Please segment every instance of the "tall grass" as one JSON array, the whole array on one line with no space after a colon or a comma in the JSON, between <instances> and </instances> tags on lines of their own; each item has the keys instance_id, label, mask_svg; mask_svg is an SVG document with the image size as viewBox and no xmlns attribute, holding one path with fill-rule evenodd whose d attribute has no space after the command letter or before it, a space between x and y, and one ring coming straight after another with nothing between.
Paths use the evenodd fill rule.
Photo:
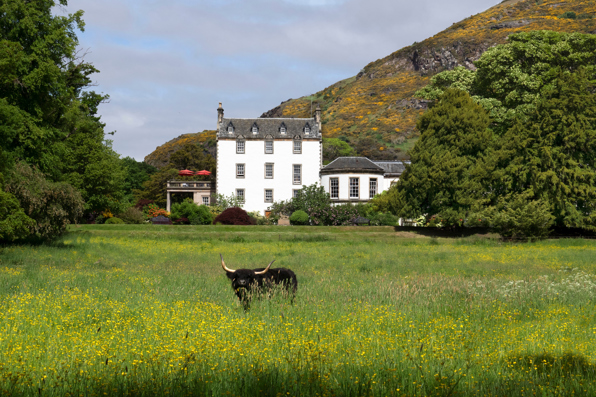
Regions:
<instances>
[{"instance_id":1,"label":"tall grass","mask_svg":"<svg viewBox=\"0 0 596 397\"><path fill-rule=\"evenodd\" d=\"M0 254L0 395L232 395L237 396L320 395L338 396L445 395L542 395L595 394L596 279L594 265L596 242L580 240L561 240L522 244L507 244L484 240L398 239L390 228L132 227L83 227L51 245L2 247ZM299 276L298 294L293 304L280 293L253 301L249 311L242 310L219 264L219 252L231 268L261 267L275 258L277 266L291 268Z\"/></svg>"}]
</instances>

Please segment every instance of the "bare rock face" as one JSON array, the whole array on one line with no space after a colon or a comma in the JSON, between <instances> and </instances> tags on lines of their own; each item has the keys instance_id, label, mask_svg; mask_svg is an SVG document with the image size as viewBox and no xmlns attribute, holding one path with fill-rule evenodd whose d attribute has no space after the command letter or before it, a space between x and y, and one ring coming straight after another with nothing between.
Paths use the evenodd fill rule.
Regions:
<instances>
[{"instance_id":1,"label":"bare rock face","mask_svg":"<svg viewBox=\"0 0 596 397\"><path fill-rule=\"evenodd\" d=\"M424 109L424 110L428 109L429 105L432 101L421 99L412 98L410 99L402 99L396 102L395 107L398 109L418 109L416 110Z\"/></svg>"},{"instance_id":2,"label":"bare rock face","mask_svg":"<svg viewBox=\"0 0 596 397\"><path fill-rule=\"evenodd\" d=\"M422 75L431 75L446 70L451 70L458 66L463 66L471 70L475 70L474 62L479 59L486 49L491 46L487 44L482 44L475 47L464 46L459 43L455 43L451 48L440 47L442 48L428 48L416 49L409 55L408 59L410 64L408 69L418 72Z\"/></svg>"},{"instance_id":3,"label":"bare rock face","mask_svg":"<svg viewBox=\"0 0 596 397\"><path fill-rule=\"evenodd\" d=\"M530 22L527 20L518 20L514 21L511 21L490 25L490 29L493 30L504 29L517 28L528 25Z\"/></svg>"}]
</instances>

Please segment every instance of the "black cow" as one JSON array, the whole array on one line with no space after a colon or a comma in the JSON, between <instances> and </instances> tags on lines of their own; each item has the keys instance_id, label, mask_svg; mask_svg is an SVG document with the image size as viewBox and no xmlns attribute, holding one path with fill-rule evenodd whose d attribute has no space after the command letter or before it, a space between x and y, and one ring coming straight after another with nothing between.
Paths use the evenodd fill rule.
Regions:
<instances>
[{"instance_id":1,"label":"black cow","mask_svg":"<svg viewBox=\"0 0 596 397\"><path fill-rule=\"evenodd\" d=\"M264 288L270 288L274 285L282 285L293 297L296 292L298 282L294 272L285 268L277 268L271 269L270 267L275 260L270 263L266 268L250 269L240 269L236 270L230 269L225 265L222 255L220 253L222 267L226 272L227 277L232 280L232 287L241 302L247 306L251 296L250 292L258 293Z\"/></svg>"}]
</instances>

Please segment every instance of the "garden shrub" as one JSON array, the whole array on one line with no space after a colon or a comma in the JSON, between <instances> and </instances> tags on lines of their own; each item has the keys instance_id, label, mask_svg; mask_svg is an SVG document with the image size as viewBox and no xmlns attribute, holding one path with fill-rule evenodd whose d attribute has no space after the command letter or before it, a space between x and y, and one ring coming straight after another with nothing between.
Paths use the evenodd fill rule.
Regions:
<instances>
[{"instance_id":1,"label":"garden shrub","mask_svg":"<svg viewBox=\"0 0 596 397\"><path fill-rule=\"evenodd\" d=\"M193 225L207 225L212 224L214 218L209 208L204 205L200 205L197 210L193 215L189 217L190 223Z\"/></svg>"},{"instance_id":2,"label":"garden shrub","mask_svg":"<svg viewBox=\"0 0 596 397\"><path fill-rule=\"evenodd\" d=\"M252 212L248 212L248 214L251 218L255 220L257 226L258 225L264 225L273 224L270 220L271 216L270 218L268 218L263 215L258 211L254 211Z\"/></svg>"},{"instance_id":3,"label":"garden shrub","mask_svg":"<svg viewBox=\"0 0 596 397\"><path fill-rule=\"evenodd\" d=\"M122 224L126 223L121 219L116 217L110 217L112 218L108 218L105 222L105 224Z\"/></svg>"},{"instance_id":4,"label":"garden shrub","mask_svg":"<svg viewBox=\"0 0 596 397\"><path fill-rule=\"evenodd\" d=\"M125 211L117 216L121 219L126 223L129 224L143 224L146 219L145 214L139 209L135 207L130 207Z\"/></svg>"},{"instance_id":5,"label":"garden shrub","mask_svg":"<svg viewBox=\"0 0 596 397\"><path fill-rule=\"evenodd\" d=\"M35 222L25 214L24 210L20 206L18 201L12 194L2 191L2 186L0 183L0 241L13 241L25 238L29 235L31 229L35 226Z\"/></svg>"},{"instance_id":6,"label":"garden shrub","mask_svg":"<svg viewBox=\"0 0 596 397\"><path fill-rule=\"evenodd\" d=\"M346 225L350 225L351 220L359 216L357 207L350 204L345 204L337 206L328 206L309 213L312 226L313 225L337 226Z\"/></svg>"},{"instance_id":7,"label":"garden shrub","mask_svg":"<svg viewBox=\"0 0 596 397\"><path fill-rule=\"evenodd\" d=\"M30 237L34 239L48 240L57 237L65 232L68 225L77 223L83 216L84 203L80 193L70 184L63 182L51 182L38 170L31 167L25 163L17 163L7 179L5 190L17 199L26 216L32 219L36 223L30 230Z\"/></svg>"},{"instance_id":8,"label":"garden shrub","mask_svg":"<svg viewBox=\"0 0 596 397\"><path fill-rule=\"evenodd\" d=\"M254 224L254 220L251 219L247 212L242 209L238 207L232 207L225 210L219 215L214 219L213 224L234 225L250 225Z\"/></svg>"},{"instance_id":9,"label":"garden shrub","mask_svg":"<svg viewBox=\"0 0 596 397\"><path fill-rule=\"evenodd\" d=\"M153 200L143 199L139 199L135 205L135 208L140 209L138 210L144 211L145 207L149 205L150 204L154 204L154 202Z\"/></svg>"},{"instance_id":10,"label":"garden shrub","mask_svg":"<svg viewBox=\"0 0 596 397\"><path fill-rule=\"evenodd\" d=\"M196 225L202 225L211 224L213 220L213 216L209 208L204 205L197 205L192 199L188 198L181 203L176 203L172 205L171 212L171 218L174 219L184 218L188 219L191 224Z\"/></svg>"},{"instance_id":11,"label":"garden shrub","mask_svg":"<svg viewBox=\"0 0 596 397\"><path fill-rule=\"evenodd\" d=\"M371 223L371 225L378 226L396 226L398 223L398 217L390 213L385 213L379 212L370 217Z\"/></svg>"},{"instance_id":12,"label":"garden shrub","mask_svg":"<svg viewBox=\"0 0 596 397\"><path fill-rule=\"evenodd\" d=\"M293 225L308 225L309 223L309 217L307 213L301 210L298 210L293 213L290 217L290 223Z\"/></svg>"}]
</instances>

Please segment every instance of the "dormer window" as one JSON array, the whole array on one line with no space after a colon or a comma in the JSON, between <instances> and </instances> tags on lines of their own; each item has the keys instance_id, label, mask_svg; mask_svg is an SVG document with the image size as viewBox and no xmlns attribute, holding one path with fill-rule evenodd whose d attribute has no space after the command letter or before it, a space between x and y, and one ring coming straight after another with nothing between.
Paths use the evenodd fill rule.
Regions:
<instances>
[{"instance_id":1,"label":"dormer window","mask_svg":"<svg viewBox=\"0 0 596 397\"><path fill-rule=\"evenodd\" d=\"M282 123L282 125L280 127L280 134L284 135L288 132L287 131L286 127L284 123Z\"/></svg>"},{"instance_id":2,"label":"dormer window","mask_svg":"<svg viewBox=\"0 0 596 397\"><path fill-rule=\"evenodd\" d=\"M227 130L229 134L233 134L234 132L234 126L230 123L227 128Z\"/></svg>"},{"instance_id":3,"label":"dormer window","mask_svg":"<svg viewBox=\"0 0 596 397\"><path fill-rule=\"evenodd\" d=\"M259 130L258 126L257 126L255 122L252 127L252 133L254 134L258 134Z\"/></svg>"},{"instance_id":4,"label":"dormer window","mask_svg":"<svg viewBox=\"0 0 596 397\"><path fill-rule=\"evenodd\" d=\"M309 125L307 123L304 128L304 131L305 135L309 135L311 130Z\"/></svg>"}]
</instances>

